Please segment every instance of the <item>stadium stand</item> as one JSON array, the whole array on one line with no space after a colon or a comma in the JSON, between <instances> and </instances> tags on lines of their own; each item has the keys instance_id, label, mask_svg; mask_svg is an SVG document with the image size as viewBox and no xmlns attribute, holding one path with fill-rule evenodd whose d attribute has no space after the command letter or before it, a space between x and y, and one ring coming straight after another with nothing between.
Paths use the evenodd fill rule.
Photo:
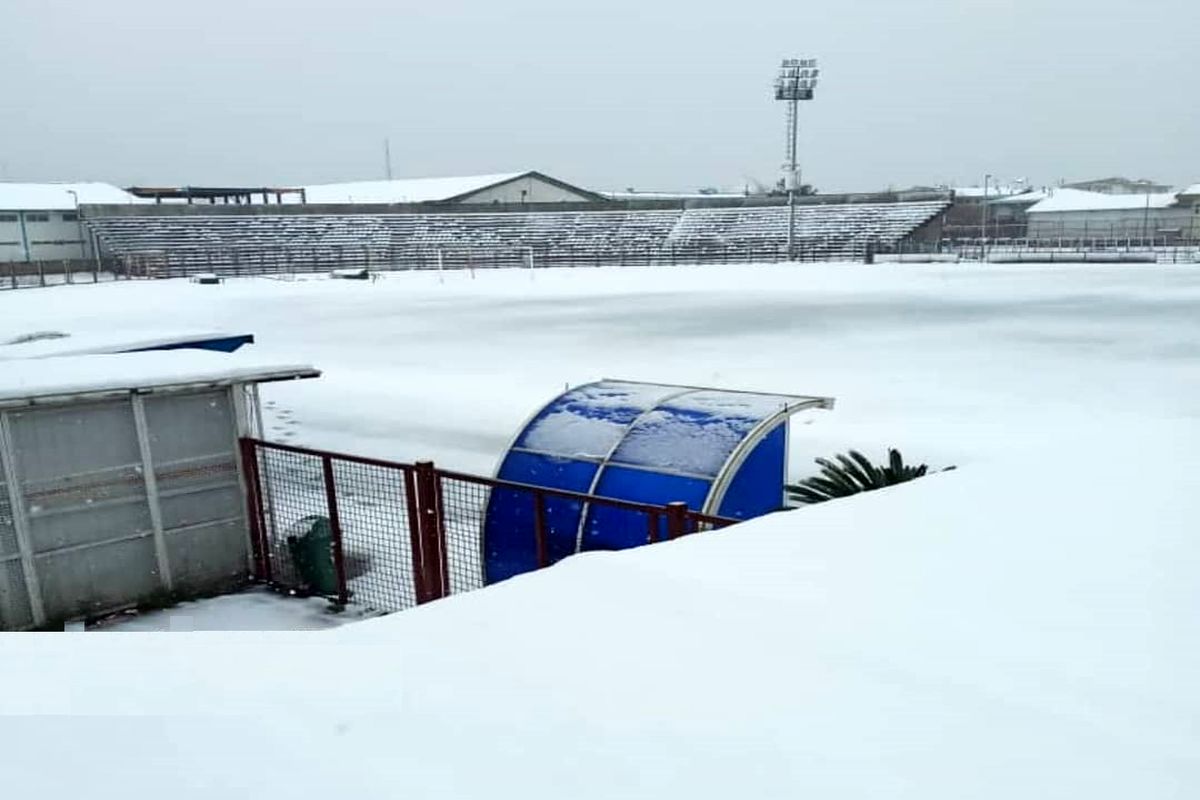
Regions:
<instances>
[{"instance_id":1,"label":"stadium stand","mask_svg":"<svg viewBox=\"0 0 1200 800\"><path fill-rule=\"evenodd\" d=\"M224 215L145 215L93 216L86 220L107 253L133 274L180 275L201 271L234 272L311 271L358 264L380 268L428 268L444 265L505 266L521 262L530 252L546 264L659 263L669 252L672 263L690 258L703 261L783 256L788 236L788 208L776 207L666 210L499 213ZM945 201L805 205L796 207L796 251L803 260L860 260L869 249L892 246L946 210Z\"/></svg>"}]
</instances>

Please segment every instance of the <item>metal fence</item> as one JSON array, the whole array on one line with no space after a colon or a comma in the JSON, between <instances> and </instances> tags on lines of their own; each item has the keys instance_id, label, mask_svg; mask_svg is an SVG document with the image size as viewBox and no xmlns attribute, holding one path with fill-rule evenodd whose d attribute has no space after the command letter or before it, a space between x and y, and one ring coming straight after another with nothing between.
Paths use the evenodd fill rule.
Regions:
<instances>
[{"instance_id":1,"label":"metal fence","mask_svg":"<svg viewBox=\"0 0 1200 800\"><path fill-rule=\"evenodd\" d=\"M89 260L69 260L18 262L0 262L0 290L9 289L34 288L61 285L98 283L117 279L119 265L112 259L107 259L99 263Z\"/></svg>"},{"instance_id":2,"label":"metal fence","mask_svg":"<svg viewBox=\"0 0 1200 800\"><path fill-rule=\"evenodd\" d=\"M534 522L530 548L537 553L538 568L550 566L561 554L551 553L548 538L554 506L562 503L620 508L624 524L636 525L649 543L734 524L735 520L700 514L679 503L657 506L504 481L438 469L430 461L408 464L243 438L241 445L247 479L256 577L279 588L300 593L326 595L340 603L352 602L377 611L390 612L485 586L482 528L492 492L503 491L518 502L527 502ZM328 543L317 542L329 569L328 582L315 581L303 558L303 536L327 531Z\"/></svg>"},{"instance_id":3,"label":"metal fence","mask_svg":"<svg viewBox=\"0 0 1200 800\"><path fill-rule=\"evenodd\" d=\"M888 246L881 246L874 256L875 261L885 261L890 256L899 261L946 260L1046 263L1065 262L1079 262L1118 263L1123 261L1168 264L1200 264L1200 242L1160 237L1124 237L1048 238L1008 237L987 238L947 238L925 241L904 241Z\"/></svg>"},{"instance_id":4,"label":"metal fence","mask_svg":"<svg viewBox=\"0 0 1200 800\"><path fill-rule=\"evenodd\" d=\"M623 266L660 266L702 264L725 264L797 261L862 260L867 244L855 237L841 236L819 241L801 240L789 254L787 244L769 239L730 244L716 242L618 247L557 245L548 247L456 247L451 244L435 248L392 247L385 245L356 245L219 248L182 247L156 252L133 252L114 257L117 273L123 277L177 278L209 273L230 277L296 275L355 269L374 271L445 270Z\"/></svg>"}]
</instances>

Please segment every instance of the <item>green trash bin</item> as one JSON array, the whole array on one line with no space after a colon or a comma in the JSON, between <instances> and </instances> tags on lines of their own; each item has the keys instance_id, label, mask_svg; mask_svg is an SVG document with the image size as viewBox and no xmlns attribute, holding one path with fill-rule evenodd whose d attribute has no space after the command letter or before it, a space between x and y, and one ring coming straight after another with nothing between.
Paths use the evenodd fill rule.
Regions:
<instances>
[{"instance_id":1,"label":"green trash bin","mask_svg":"<svg viewBox=\"0 0 1200 800\"><path fill-rule=\"evenodd\" d=\"M328 596L336 595L338 591L337 573L333 553L332 533L329 519L323 516L314 515L303 518L288 528L286 539L294 567L306 589L313 593Z\"/></svg>"}]
</instances>

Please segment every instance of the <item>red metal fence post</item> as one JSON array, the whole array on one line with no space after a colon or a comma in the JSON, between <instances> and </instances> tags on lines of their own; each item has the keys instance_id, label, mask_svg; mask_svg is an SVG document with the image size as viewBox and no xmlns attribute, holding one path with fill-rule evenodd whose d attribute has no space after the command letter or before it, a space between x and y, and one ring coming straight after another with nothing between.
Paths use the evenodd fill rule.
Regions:
<instances>
[{"instance_id":1,"label":"red metal fence post","mask_svg":"<svg viewBox=\"0 0 1200 800\"><path fill-rule=\"evenodd\" d=\"M423 540L417 488L418 474L415 469L404 469L405 498L410 538L411 557L415 599L417 604L423 604L434 598L431 593L423 555Z\"/></svg>"},{"instance_id":2,"label":"red metal fence post","mask_svg":"<svg viewBox=\"0 0 1200 800\"><path fill-rule=\"evenodd\" d=\"M416 462L415 469L417 480L417 503L421 544L422 569L428 591L428 600L438 599L448 594L448 583L446 574L445 539L444 523L441 506L440 480L433 462Z\"/></svg>"},{"instance_id":3,"label":"red metal fence post","mask_svg":"<svg viewBox=\"0 0 1200 800\"><path fill-rule=\"evenodd\" d=\"M668 536L668 540L679 538L687 533L688 510L687 503L678 501L668 503L666 509Z\"/></svg>"},{"instance_id":4,"label":"red metal fence post","mask_svg":"<svg viewBox=\"0 0 1200 800\"><path fill-rule=\"evenodd\" d=\"M270 563L265 532L266 528L262 500L260 471L258 465L257 444L249 438L240 438L239 444L246 494L247 512L249 524L251 545L255 568L254 578L270 582Z\"/></svg>"},{"instance_id":5,"label":"red metal fence post","mask_svg":"<svg viewBox=\"0 0 1200 800\"><path fill-rule=\"evenodd\" d=\"M349 597L346 574L343 543L343 535L337 501L337 495L332 458L326 454L322 459L322 464L328 513L330 521L332 540L332 551L336 574L338 598L338 604L345 605L348 601Z\"/></svg>"},{"instance_id":6,"label":"red metal fence post","mask_svg":"<svg viewBox=\"0 0 1200 800\"><path fill-rule=\"evenodd\" d=\"M647 513L648 521L648 533L647 542L651 544L659 541L660 527L660 521L661 515L658 510L651 510Z\"/></svg>"}]
</instances>

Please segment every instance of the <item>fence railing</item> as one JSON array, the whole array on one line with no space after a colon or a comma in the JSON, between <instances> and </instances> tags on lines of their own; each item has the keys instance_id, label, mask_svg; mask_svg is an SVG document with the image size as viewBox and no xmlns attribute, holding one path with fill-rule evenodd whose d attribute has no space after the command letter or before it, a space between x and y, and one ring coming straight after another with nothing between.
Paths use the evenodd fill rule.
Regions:
<instances>
[{"instance_id":1,"label":"fence railing","mask_svg":"<svg viewBox=\"0 0 1200 800\"><path fill-rule=\"evenodd\" d=\"M372 271L513 269L518 268L626 266L660 266L694 264L726 264L794 261L861 260L867 243L845 235L820 241L804 240L792 249L790 256L786 243L768 239L735 244L697 243L619 247L556 245L544 247L459 247L449 243L445 246L416 248L381 245L355 245L216 248L183 247L152 251L128 252L115 256L122 276L153 278L181 278L207 272L225 276L297 275L343 269L365 269Z\"/></svg>"},{"instance_id":2,"label":"fence railing","mask_svg":"<svg viewBox=\"0 0 1200 800\"><path fill-rule=\"evenodd\" d=\"M98 263L92 260L77 260L56 260L0 262L0 290L29 288L86 283L97 283L117 279L118 264L110 258Z\"/></svg>"},{"instance_id":3,"label":"fence railing","mask_svg":"<svg viewBox=\"0 0 1200 800\"><path fill-rule=\"evenodd\" d=\"M554 504L570 503L621 510L624 524L637 525L649 543L731 525L735 520L701 514L680 503L659 506L518 483L438 469L431 462L403 463L244 438L240 444L246 479L256 577L283 590L328 596L340 603L352 602L387 613L485 586L483 527L491 493L503 490L508 501L527 502L534 521L529 548L541 569L571 553L555 552L550 537Z\"/></svg>"}]
</instances>

